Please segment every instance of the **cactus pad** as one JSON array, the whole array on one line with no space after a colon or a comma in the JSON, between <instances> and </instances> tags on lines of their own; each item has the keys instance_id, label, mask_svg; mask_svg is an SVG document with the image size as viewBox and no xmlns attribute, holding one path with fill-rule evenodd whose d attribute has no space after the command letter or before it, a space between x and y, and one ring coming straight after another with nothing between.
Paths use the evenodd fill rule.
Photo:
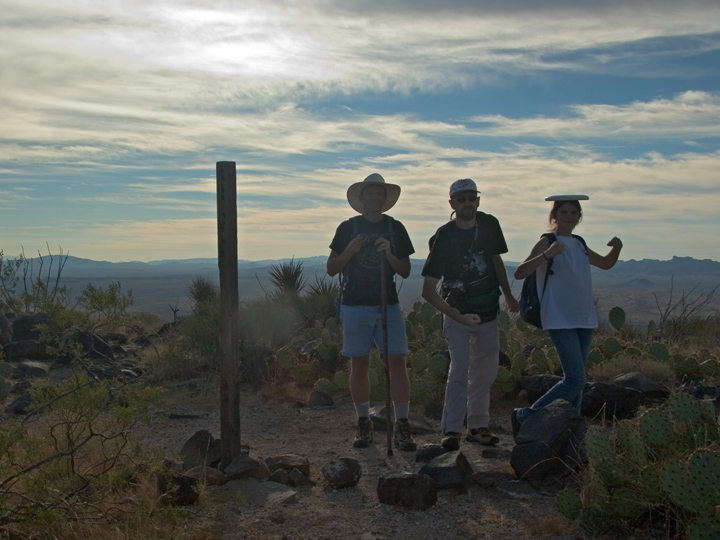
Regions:
<instances>
[{"instance_id":1,"label":"cactus pad","mask_svg":"<svg viewBox=\"0 0 720 540\"><path fill-rule=\"evenodd\" d=\"M633 519L639 517L646 509L636 491L622 487L613 492L610 505L615 514L626 519Z\"/></svg>"},{"instance_id":2,"label":"cactus pad","mask_svg":"<svg viewBox=\"0 0 720 540\"><path fill-rule=\"evenodd\" d=\"M614 446L608 435L601 429L595 426L588 428L585 439L585 443L588 456L591 460L598 461L605 459L610 459L614 458Z\"/></svg>"},{"instance_id":3,"label":"cactus pad","mask_svg":"<svg viewBox=\"0 0 720 540\"><path fill-rule=\"evenodd\" d=\"M699 422L701 419L700 408L696 399L685 393L678 393L671 397L668 402L668 406L673 415L678 419L690 422Z\"/></svg>"},{"instance_id":4,"label":"cactus pad","mask_svg":"<svg viewBox=\"0 0 720 540\"><path fill-rule=\"evenodd\" d=\"M669 362L669 354L668 350L665 346L660 343L655 342L651 345L648 350L649 355L655 359L662 362Z\"/></svg>"},{"instance_id":5,"label":"cactus pad","mask_svg":"<svg viewBox=\"0 0 720 540\"><path fill-rule=\"evenodd\" d=\"M616 441L619 449L624 452L628 460L632 463L639 469L644 467L647 461L646 456L646 448L638 427L633 423L628 420L623 420L618 423L616 432L617 434Z\"/></svg>"},{"instance_id":6,"label":"cactus pad","mask_svg":"<svg viewBox=\"0 0 720 540\"><path fill-rule=\"evenodd\" d=\"M625 322L626 316L625 312L622 308L618 307L613 307L610 311L608 316L611 324L616 330L620 330Z\"/></svg>"},{"instance_id":7,"label":"cactus pad","mask_svg":"<svg viewBox=\"0 0 720 540\"><path fill-rule=\"evenodd\" d=\"M664 446L669 444L671 439L672 431L670 420L667 414L658 410L652 409L645 412L640 418L640 433L647 442L653 445L660 446Z\"/></svg>"},{"instance_id":8,"label":"cactus pad","mask_svg":"<svg viewBox=\"0 0 720 540\"><path fill-rule=\"evenodd\" d=\"M674 503L692 512L703 515L707 514L711 508L709 502L704 499L690 480L688 475L686 463L682 461L675 460L667 462L663 467L662 472L662 481L663 487L670 498Z\"/></svg>"},{"instance_id":9,"label":"cactus pad","mask_svg":"<svg viewBox=\"0 0 720 540\"><path fill-rule=\"evenodd\" d=\"M663 502L667 496L662 483L662 476L661 469L656 466L647 466L641 473L641 481L643 488L643 493L648 501L651 503L656 504Z\"/></svg>"},{"instance_id":10,"label":"cactus pad","mask_svg":"<svg viewBox=\"0 0 720 540\"><path fill-rule=\"evenodd\" d=\"M336 385L339 390L349 390L349 377L347 372L343 371L339 371L334 374L333 379L334 384Z\"/></svg>"},{"instance_id":11,"label":"cactus pad","mask_svg":"<svg viewBox=\"0 0 720 540\"><path fill-rule=\"evenodd\" d=\"M603 349L606 357L610 358L622 351L622 347L619 341L616 338L610 337L605 340L603 345Z\"/></svg>"},{"instance_id":12,"label":"cactus pad","mask_svg":"<svg viewBox=\"0 0 720 540\"><path fill-rule=\"evenodd\" d=\"M439 378L444 377L447 371L448 365L447 359L443 355L438 355L431 358L428 365L428 370L435 376Z\"/></svg>"},{"instance_id":13,"label":"cactus pad","mask_svg":"<svg viewBox=\"0 0 720 540\"><path fill-rule=\"evenodd\" d=\"M338 386L333 382L325 378L321 378L316 381L314 385L315 389L325 392L329 394L333 394L338 391Z\"/></svg>"},{"instance_id":14,"label":"cactus pad","mask_svg":"<svg viewBox=\"0 0 720 540\"><path fill-rule=\"evenodd\" d=\"M561 491L557 496L556 501L557 507L561 514L572 520L576 520L579 517L583 507L580 497L576 492L566 488Z\"/></svg>"},{"instance_id":15,"label":"cactus pad","mask_svg":"<svg viewBox=\"0 0 720 540\"><path fill-rule=\"evenodd\" d=\"M693 521L687 530L686 536L687 540L717 540L720 536L720 522L717 518L701 517Z\"/></svg>"},{"instance_id":16,"label":"cactus pad","mask_svg":"<svg viewBox=\"0 0 720 540\"><path fill-rule=\"evenodd\" d=\"M701 450L694 453L691 457L688 464L688 473L700 496L712 506L720 505L720 454L714 452Z\"/></svg>"}]
</instances>

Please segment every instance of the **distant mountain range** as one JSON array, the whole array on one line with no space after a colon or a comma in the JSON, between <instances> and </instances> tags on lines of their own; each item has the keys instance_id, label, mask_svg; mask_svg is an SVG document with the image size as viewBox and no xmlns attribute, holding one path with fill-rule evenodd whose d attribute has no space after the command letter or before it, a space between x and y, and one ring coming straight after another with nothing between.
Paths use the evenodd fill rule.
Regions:
<instances>
[{"instance_id":1,"label":"distant mountain range","mask_svg":"<svg viewBox=\"0 0 720 540\"><path fill-rule=\"evenodd\" d=\"M162 260L143 262L138 261L114 263L105 261L98 261L68 256L63 269L63 275L73 276L89 272L110 273L120 275L127 272L146 271L152 274L161 273L185 273L189 271L207 268L218 269L218 258L205 258ZM661 260L651 259L619 261L610 272L614 275L693 276L720 276L720 262L707 259L700 260L689 257L674 257L670 260ZM315 256L303 258L290 258L256 261L238 260L238 269L259 269L292 261L302 262L305 268L312 268L325 265L327 256ZM42 258L43 273L50 268L50 257L46 256L27 260L36 273L40 267ZM413 259L413 273L421 271L424 261L422 259ZM61 257L54 256L52 273L56 272ZM506 267L513 268L517 266L518 262L506 262Z\"/></svg>"},{"instance_id":2,"label":"distant mountain range","mask_svg":"<svg viewBox=\"0 0 720 540\"><path fill-rule=\"evenodd\" d=\"M90 283L97 287L105 287L112 282L120 282L124 291L132 290L134 302L131 311L160 313L166 319L172 316L172 308L179 308L181 315L188 313L191 307L187 292L188 285L198 276L217 282L219 278L218 262L216 258L205 258L114 263L73 257L45 257L27 260L27 277L33 279L39 276L54 283L59 265L63 263L60 284L68 287L73 295L77 295ZM693 297L707 293L720 284L720 262L683 257L674 257L670 260L655 260L651 259L620 261L609 272L593 268L594 293L603 312L616 305L625 308L634 321L643 323L656 317L658 304L663 305L671 297L676 301L687 292L693 292ZM326 255L304 258L251 261L238 260L240 300L244 301L263 295L273 288L268 276L271 266L293 261L302 262L307 282L330 279L325 272ZM423 259L413 259L411 276L406 280L398 279L401 305L406 309L421 298ZM514 281L512 275L518 262L506 262L513 292L518 296L522 283ZM713 303L708 309L717 309Z\"/></svg>"}]
</instances>

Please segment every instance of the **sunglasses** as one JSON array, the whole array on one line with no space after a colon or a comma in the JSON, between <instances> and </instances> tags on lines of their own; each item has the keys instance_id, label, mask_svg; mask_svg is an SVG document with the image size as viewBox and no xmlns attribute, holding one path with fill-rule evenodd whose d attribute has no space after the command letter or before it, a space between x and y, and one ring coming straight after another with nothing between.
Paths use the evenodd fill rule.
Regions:
<instances>
[{"instance_id":1,"label":"sunglasses","mask_svg":"<svg viewBox=\"0 0 720 540\"><path fill-rule=\"evenodd\" d=\"M463 196L455 198L453 198L453 201L457 203L473 202L477 200L479 196L475 195L470 195L466 196Z\"/></svg>"}]
</instances>

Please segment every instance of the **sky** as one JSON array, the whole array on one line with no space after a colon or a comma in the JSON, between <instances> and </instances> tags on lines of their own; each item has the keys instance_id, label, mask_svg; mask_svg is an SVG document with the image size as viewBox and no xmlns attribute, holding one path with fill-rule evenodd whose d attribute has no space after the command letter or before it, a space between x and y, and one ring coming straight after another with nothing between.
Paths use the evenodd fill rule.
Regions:
<instances>
[{"instance_id":1,"label":"sky","mask_svg":"<svg viewBox=\"0 0 720 540\"><path fill-rule=\"evenodd\" d=\"M239 259L257 260L326 255L337 224L355 214L346 201L346 188L376 171L403 189L399 201L388 213L405 224L420 259L427 255L427 239L450 218L448 187L457 178L474 178L481 192L480 209L499 218L509 249L505 261L522 261L547 227L548 194L587 193L583 221L576 231L601 255L614 235L623 240L621 259L668 259L677 256L720 261L720 4L717 0L549 1L413 0L197 0L0 0L0 247L7 256L67 253L82 258L115 262L217 257L216 162L233 161L237 170Z\"/></svg>"}]
</instances>

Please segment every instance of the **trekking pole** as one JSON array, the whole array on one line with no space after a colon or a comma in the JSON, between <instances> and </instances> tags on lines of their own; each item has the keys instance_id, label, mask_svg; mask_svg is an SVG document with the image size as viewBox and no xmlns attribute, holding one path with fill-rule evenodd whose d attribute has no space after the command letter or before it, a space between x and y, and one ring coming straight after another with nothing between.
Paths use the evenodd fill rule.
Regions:
<instances>
[{"instance_id":1,"label":"trekking pole","mask_svg":"<svg viewBox=\"0 0 720 540\"><path fill-rule=\"evenodd\" d=\"M391 405L390 374L388 354L387 316L387 299L385 274L386 258L384 253L381 253L380 260L381 294L381 314L383 341L383 358L385 363L386 395L387 455L393 456L392 443L392 434L393 426L391 422Z\"/></svg>"}]
</instances>

